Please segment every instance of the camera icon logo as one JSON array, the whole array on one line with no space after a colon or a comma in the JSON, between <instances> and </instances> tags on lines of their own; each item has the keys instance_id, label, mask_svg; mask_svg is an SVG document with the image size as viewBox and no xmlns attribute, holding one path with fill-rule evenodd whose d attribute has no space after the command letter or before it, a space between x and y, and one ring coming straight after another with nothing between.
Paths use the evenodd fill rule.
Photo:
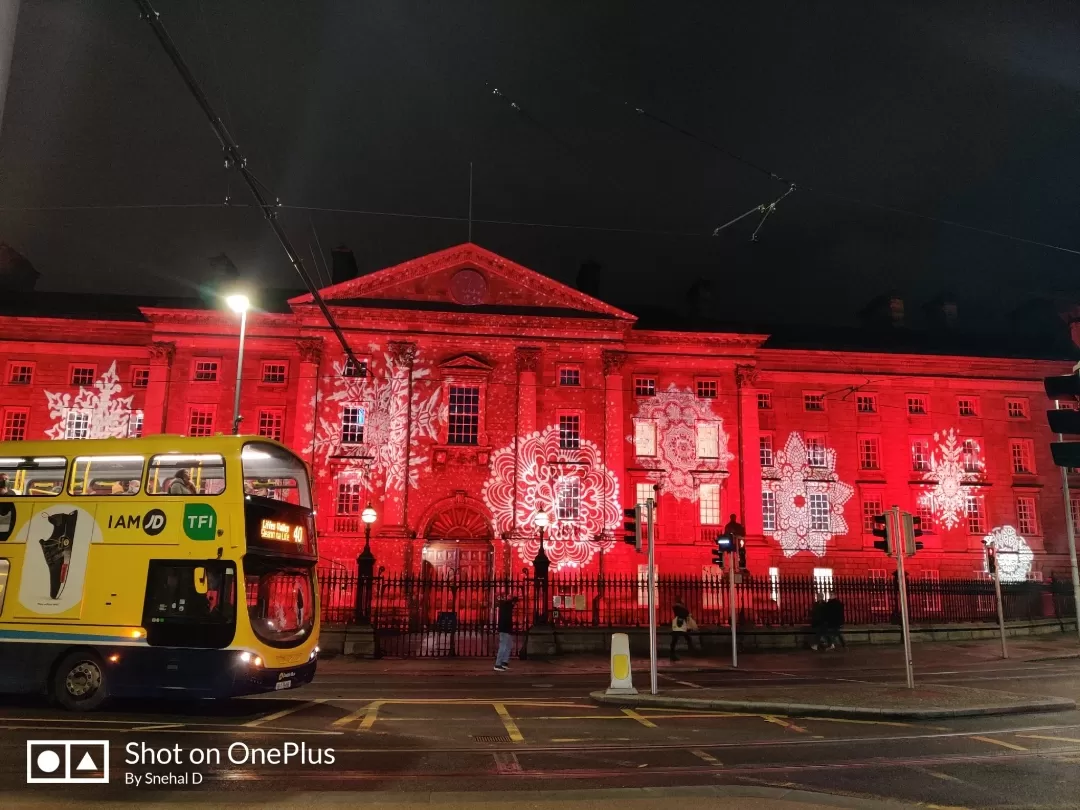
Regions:
<instances>
[{"instance_id":1,"label":"camera icon logo","mask_svg":"<svg viewBox=\"0 0 1080 810\"><path fill-rule=\"evenodd\" d=\"M100 784L109 782L109 744L107 740L73 741L51 740L27 740L26 784Z\"/></svg>"}]
</instances>

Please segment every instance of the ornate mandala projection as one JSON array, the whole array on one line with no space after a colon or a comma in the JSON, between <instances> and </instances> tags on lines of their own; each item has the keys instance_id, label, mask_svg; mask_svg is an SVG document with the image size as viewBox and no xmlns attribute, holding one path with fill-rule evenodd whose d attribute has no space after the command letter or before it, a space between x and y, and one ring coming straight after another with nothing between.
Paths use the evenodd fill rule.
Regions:
<instances>
[{"instance_id":1,"label":"ornate mandala projection","mask_svg":"<svg viewBox=\"0 0 1080 810\"><path fill-rule=\"evenodd\" d=\"M932 451L928 460L930 469L923 474L923 479L932 484L920 497L920 502L931 510L936 520L946 529L951 529L967 516L967 485L981 479L984 466L979 445L970 439L962 441L958 439L955 429L950 429L934 434L934 441L939 443Z\"/></svg>"},{"instance_id":2,"label":"ornate mandala projection","mask_svg":"<svg viewBox=\"0 0 1080 810\"><path fill-rule=\"evenodd\" d=\"M352 478L371 491L384 490L379 499L399 496L405 487L406 447L410 448L407 474L409 487L418 486L420 467L429 461L420 439L436 439L440 415L439 388L423 385L432 372L415 361L411 373L412 393L410 398L410 373L407 365L398 363L389 352L380 357L374 356L366 377L344 377L345 361L333 363L333 391L323 397L313 432L313 444L306 449L322 462L318 465L320 478L329 475L328 461L334 456L355 457L356 461L341 472L346 479ZM342 444L342 418L344 407L362 407L363 442L350 444Z\"/></svg>"},{"instance_id":3,"label":"ornate mandala projection","mask_svg":"<svg viewBox=\"0 0 1080 810\"><path fill-rule=\"evenodd\" d=\"M1024 539L1018 535L1014 527L1008 525L994 528L984 539L985 545L994 545L997 550L997 564L1002 582L1016 582L1025 581L1031 570L1034 554ZM984 570L989 572L984 558Z\"/></svg>"},{"instance_id":4,"label":"ornate mandala projection","mask_svg":"<svg viewBox=\"0 0 1080 810\"><path fill-rule=\"evenodd\" d=\"M822 463L810 466L807 448L799 432L789 434L784 449L775 453L775 466L777 477L763 481L765 491L774 493L775 503L775 529L766 532L779 542L785 555L789 557L805 550L819 557L825 554L828 542L834 536L847 534L848 528L843 512L843 507L853 494L853 488L839 480L835 471L836 459L835 450L825 449L817 460Z\"/></svg>"},{"instance_id":5,"label":"ornate mandala projection","mask_svg":"<svg viewBox=\"0 0 1080 810\"><path fill-rule=\"evenodd\" d=\"M118 396L122 390L116 370L116 360L95 383L92 389L80 388L74 398L68 393L57 394L46 391L50 418L57 421L44 433L52 440L64 439L66 435L75 438L121 438L133 435L132 408L133 396L122 397Z\"/></svg>"},{"instance_id":6,"label":"ornate mandala projection","mask_svg":"<svg viewBox=\"0 0 1080 810\"><path fill-rule=\"evenodd\" d=\"M613 545L612 534L619 526L622 518L617 479L603 464L599 450L592 442L581 438L578 450L560 448L560 434L558 426L551 426L520 438L516 466L513 443L494 452L490 460L490 475L483 487L483 499L491 511L496 531L510 535L520 557L525 563L532 563L540 547L539 533L534 527L533 518L540 509L547 513L550 524L545 534L545 549L554 569L586 565L598 549L609 550ZM521 481L515 511L515 465Z\"/></svg>"},{"instance_id":7,"label":"ornate mandala projection","mask_svg":"<svg viewBox=\"0 0 1080 810\"><path fill-rule=\"evenodd\" d=\"M728 450L728 437L724 431L722 419L714 413L709 399L699 399L693 391L680 389L673 384L666 390L639 401L635 419L635 425L652 425L656 431L651 440L655 445L655 453L651 455L637 455L637 462L640 466L658 471L651 476L658 481L663 475L664 491L681 500L697 501L698 493L693 471L726 471L728 462L734 457ZM628 440L633 444L636 438L632 435Z\"/></svg>"}]
</instances>

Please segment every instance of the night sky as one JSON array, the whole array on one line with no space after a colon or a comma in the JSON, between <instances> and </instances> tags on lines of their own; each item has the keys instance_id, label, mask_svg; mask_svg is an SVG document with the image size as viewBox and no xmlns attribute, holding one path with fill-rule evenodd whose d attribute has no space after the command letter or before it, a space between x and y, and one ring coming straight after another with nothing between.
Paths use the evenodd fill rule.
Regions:
<instances>
[{"instance_id":1,"label":"night sky","mask_svg":"<svg viewBox=\"0 0 1080 810\"><path fill-rule=\"evenodd\" d=\"M872 297L891 288L904 293L910 312L945 289L958 296L961 320L973 328L1001 322L1014 305L1035 294L1080 295L1080 256L939 225L801 190L783 202L752 244L755 216L712 238L712 228L782 194L787 186L632 111L627 102L687 128L768 169L811 188L1080 250L1080 5L1069 3L767 3L493 2L156 0L163 20L261 179L288 205L463 217L468 211L468 163L475 163L473 241L569 284L584 260L603 264L602 298L630 309L659 301L677 307L695 278L710 278L725 318L750 322L847 322ZM28 257L43 275L39 289L186 294L208 276L208 258L226 252L243 272L272 287L301 286L259 214L250 208L148 208L136 210L16 211L28 207L190 204L249 203L247 189L224 171L217 141L132 2L23 0L0 144L0 237ZM282 218L302 253L348 244L363 273L467 240L466 222L289 209ZM624 229L634 232L492 224L482 220ZM496 86L525 111L517 113L489 89Z\"/></svg>"}]
</instances>

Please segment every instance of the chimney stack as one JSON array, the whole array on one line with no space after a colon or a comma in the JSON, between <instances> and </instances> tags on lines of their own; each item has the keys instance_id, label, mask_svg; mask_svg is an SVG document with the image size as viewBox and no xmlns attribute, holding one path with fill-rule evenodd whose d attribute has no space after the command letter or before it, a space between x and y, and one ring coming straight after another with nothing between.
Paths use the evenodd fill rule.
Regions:
<instances>
[{"instance_id":1,"label":"chimney stack","mask_svg":"<svg viewBox=\"0 0 1080 810\"><path fill-rule=\"evenodd\" d=\"M355 257L351 249L344 245L340 245L332 250L332 259L331 278L332 284L336 285L355 278L359 275L359 272Z\"/></svg>"}]
</instances>

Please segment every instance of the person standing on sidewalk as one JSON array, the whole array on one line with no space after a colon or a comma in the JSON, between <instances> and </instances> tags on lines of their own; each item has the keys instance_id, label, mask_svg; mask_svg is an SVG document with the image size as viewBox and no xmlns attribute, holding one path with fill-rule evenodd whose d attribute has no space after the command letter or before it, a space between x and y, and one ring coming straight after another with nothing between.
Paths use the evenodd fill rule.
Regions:
<instances>
[{"instance_id":1,"label":"person standing on sidewalk","mask_svg":"<svg viewBox=\"0 0 1080 810\"><path fill-rule=\"evenodd\" d=\"M843 602L834 594L825 604L825 620L828 645L827 649L833 650L838 643L843 647L847 647L841 631L844 622L844 611Z\"/></svg>"},{"instance_id":2,"label":"person standing on sidewalk","mask_svg":"<svg viewBox=\"0 0 1080 810\"><path fill-rule=\"evenodd\" d=\"M676 647L680 639L685 640L688 652L692 654L694 649L690 631L697 627L688 608L681 597L677 597L672 609L673 617L671 625L670 660L674 662L679 660L676 654Z\"/></svg>"},{"instance_id":3,"label":"person standing on sidewalk","mask_svg":"<svg viewBox=\"0 0 1080 810\"><path fill-rule=\"evenodd\" d=\"M817 590L811 613L811 625L814 638L811 649L816 651L820 648L828 647L830 643L827 619L827 605L822 593Z\"/></svg>"},{"instance_id":4,"label":"person standing on sidewalk","mask_svg":"<svg viewBox=\"0 0 1080 810\"><path fill-rule=\"evenodd\" d=\"M499 638L499 645L495 663L494 670L502 672L509 670L508 663L512 654L513 644L513 611L519 597L506 593L497 601L497 627Z\"/></svg>"}]
</instances>

